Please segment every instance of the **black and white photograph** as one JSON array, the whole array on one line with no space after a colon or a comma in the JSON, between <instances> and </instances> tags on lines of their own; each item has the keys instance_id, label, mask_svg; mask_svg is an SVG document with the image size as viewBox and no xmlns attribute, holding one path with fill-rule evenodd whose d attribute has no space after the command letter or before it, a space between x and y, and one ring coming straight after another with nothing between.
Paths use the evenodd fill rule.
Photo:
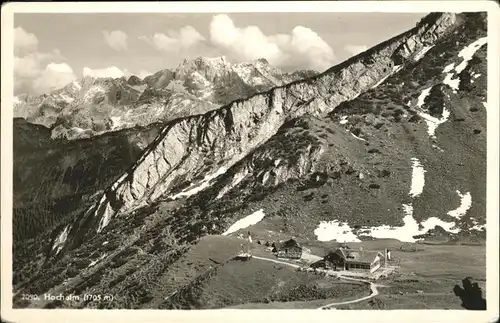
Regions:
<instances>
[{"instance_id":1,"label":"black and white photograph","mask_svg":"<svg viewBox=\"0 0 500 323\"><path fill-rule=\"evenodd\" d=\"M475 313L484 319L498 318L498 92L498 59L498 23L493 31L491 17L498 17L499 7L489 1L442 1L448 10L434 10L435 2L420 10L383 10L403 1L377 2L379 10L317 10L305 11L278 4L241 3L243 9L235 10L237 4L207 3L179 4L191 10L154 10L124 10L98 11L99 3L88 4L94 10L61 10L21 10L10 13L10 40L2 40L2 57L10 55L9 80L2 75L2 317L5 303L13 310L42 310L51 314L60 310L154 310L158 313L236 310L234 322L252 317L243 310L318 310L322 320L361 310L447 310L458 316ZM472 4L461 11L460 2Z\"/></svg>"}]
</instances>

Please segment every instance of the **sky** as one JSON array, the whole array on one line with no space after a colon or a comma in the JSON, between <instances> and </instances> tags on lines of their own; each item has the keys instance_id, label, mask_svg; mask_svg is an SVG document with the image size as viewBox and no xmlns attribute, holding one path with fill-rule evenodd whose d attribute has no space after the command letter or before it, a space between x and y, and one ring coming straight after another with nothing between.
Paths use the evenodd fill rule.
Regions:
<instances>
[{"instance_id":1,"label":"sky","mask_svg":"<svg viewBox=\"0 0 500 323\"><path fill-rule=\"evenodd\" d=\"M273 65L287 71L299 69L313 69L321 72L370 47L412 28L426 13L197 13L176 14L150 13L24 13L14 15L14 95L22 93L40 94L54 90L86 75L97 77L120 77L134 74L142 78L165 68L175 68L186 58L225 56L230 61L239 62L265 58Z\"/></svg>"}]
</instances>

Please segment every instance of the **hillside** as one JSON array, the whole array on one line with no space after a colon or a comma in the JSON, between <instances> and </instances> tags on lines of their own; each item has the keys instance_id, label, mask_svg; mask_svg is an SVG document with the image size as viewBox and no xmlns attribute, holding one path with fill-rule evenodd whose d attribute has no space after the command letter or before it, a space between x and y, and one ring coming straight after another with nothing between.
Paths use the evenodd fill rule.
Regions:
<instances>
[{"instance_id":1,"label":"hillside","mask_svg":"<svg viewBox=\"0 0 500 323\"><path fill-rule=\"evenodd\" d=\"M67 141L60 139L52 139L48 128L41 125L31 124L20 118L15 118L14 123L14 189L13 200L14 208L13 212L14 227L20 229L14 231L14 241L30 238L43 231L61 223L82 211L89 202L91 197L101 192L110 185L127 169L130 164L134 163L142 151L154 138L159 133L160 125L156 124L108 133L90 140Z\"/></svg>"},{"instance_id":2,"label":"hillside","mask_svg":"<svg viewBox=\"0 0 500 323\"><path fill-rule=\"evenodd\" d=\"M15 234L19 235L14 248L14 305L21 307L177 308L217 308L271 302L316 306L292 302L347 298L366 294L366 286L359 288L294 271L255 259L246 265L230 259L240 251L241 240L234 236L250 229L254 240L277 241L294 236L321 258L332 242L377 243L378 239L396 239L402 242L467 243L482 243L485 237L486 205L486 15L479 13L462 14L434 13L423 18L416 27L317 75L297 71L294 81L269 68L265 74L273 82L247 81L255 91L233 89L241 84L226 76L225 60L209 61L217 69L198 73L221 88L192 86L189 95L213 104L214 108L159 122L111 131L87 139L67 140L53 135L55 130L16 119L15 163ZM24 302L19 298L21 293L65 292L118 295L114 302ZM185 61L175 74L164 70L142 80L133 79L127 82L144 86L151 91L160 91L208 61ZM44 230L29 230L36 213ZM253 244L253 251L266 255L264 247ZM175 104L171 107L185 113L185 109ZM46 214L34 211L45 205ZM255 66L269 66L260 60ZM230 83L216 83L223 78Z\"/></svg>"},{"instance_id":3,"label":"hillside","mask_svg":"<svg viewBox=\"0 0 500 323\"><path fill-rule=\"evenodd\" d=\"M353 100L341 103L327 118L308 116L297 118L282 126L278 133L231 169L211 189L196 197L191 205L204 205L199 209L205 211L209 205L214 214L227 213L236 205L246 206L229 219L229 223L262 208L267 215L258 227L271 230L290 228L290 234L315 238L315 231L322 221L326 222L319 231L334 236L345 230L368 231L368 236L380 238L399 238L407 241L438 224L449 232L470 235L483 234L477 225L485 223L486 141L486 45L479 48L465 65L461 56L486 36L484 29L471 28L476 22L460 25L454 33L428 50L425 56L388 78L381 84L365 92ZM445 71L461 63L466 66L460 73ZM456 88L446 84L448 79L457 79ZM403 227L399 230L385 230L384 225ZM355 239L350 234L343 234L347 241Z\"/></svg>"}]
</instances>

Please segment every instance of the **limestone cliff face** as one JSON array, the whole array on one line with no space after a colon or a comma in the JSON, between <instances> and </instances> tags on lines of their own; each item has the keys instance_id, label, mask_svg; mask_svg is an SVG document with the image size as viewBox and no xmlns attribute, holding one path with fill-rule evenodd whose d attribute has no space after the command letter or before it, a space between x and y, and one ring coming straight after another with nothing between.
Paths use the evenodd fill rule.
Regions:
<instances>
[{"instance_id":1,"label":"limestone cliff face","mask_svg":"<svg viewBox=\"0 0 500 323\"><path fill-rule=\"evenodd\" d=\"M320 75L273 89L267 92L255 95L247 99L235 101L219 109L200 115L177 120L166 126L133 167L104 192L101 198L72 228L68 240L73 236L80 236L101 231L113 217L128 213L165 197L174 199L192 195L209 185L211 180L224 173L239 161L273 136L286 121L308 114L318 117L330 112L343 102L354 98L378 84L410 62L425 54L426 48L452 29L456 21L456 15L448 13L443 14L432 14L423 19L414 29L395 37L328 70Z\"/></svg>"}]
</instances>

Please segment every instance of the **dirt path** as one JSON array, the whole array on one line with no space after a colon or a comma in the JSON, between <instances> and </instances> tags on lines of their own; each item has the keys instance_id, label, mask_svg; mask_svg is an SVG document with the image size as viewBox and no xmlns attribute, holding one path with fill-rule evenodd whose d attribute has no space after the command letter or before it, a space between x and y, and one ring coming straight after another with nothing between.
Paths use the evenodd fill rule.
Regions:
<instances>
[{"instance_id":1,"label":"dirt path","mask_svg":"<svg viewBox=\"0 0 500 323\"><path fill-rule=\"evenodd\" d=\"M353 300L349 301L335 303L331 303L318 308L319 309L330 309L336 306L344 305L361 302L372 298L378 295L379 293L377 289L377 285L371 282L365 280L345 277L341 275L339 275L340 278L345 280L349 280L361 282L366 283L370 285L370 291L371 291L370 295Z\"/></svg>"},{"instance_id":2,"label":"dirt path","mask_svg":"<svg viewBox=\"0 0 500 323\"><path fill-rule=\"evenodd\" d=\"M302 266L291 263L283 261L280 261L268 258L256 256L252 256L252 259L257 259L272 262L280 264L282 264L286 265L296 268L298 268Z\"/></svg>"},{"instance_id":3,"label":"dirt path","mask_svg":"<svg viewBox=\"0 0 500 323\"><path fill-rule=\"evenodd\" d=\"M327 276L330 275L338 277L343 280L347 280L359 282L370 285L370 295L366 296L356 299L348 301L335 303L331 303L320 307L317 309L330 309L336 306L344 305L361 302L372 298L378 295L379 293L377 289L377 285L367 280L349 277L344 276L338 273L333 274L327 272ZM263 257L253 256L252 258L276 263L290 266L296 268L302 267L299 265L293 264L288 262L275 260L273 259Z\"/></svg>"}]
</instances>

